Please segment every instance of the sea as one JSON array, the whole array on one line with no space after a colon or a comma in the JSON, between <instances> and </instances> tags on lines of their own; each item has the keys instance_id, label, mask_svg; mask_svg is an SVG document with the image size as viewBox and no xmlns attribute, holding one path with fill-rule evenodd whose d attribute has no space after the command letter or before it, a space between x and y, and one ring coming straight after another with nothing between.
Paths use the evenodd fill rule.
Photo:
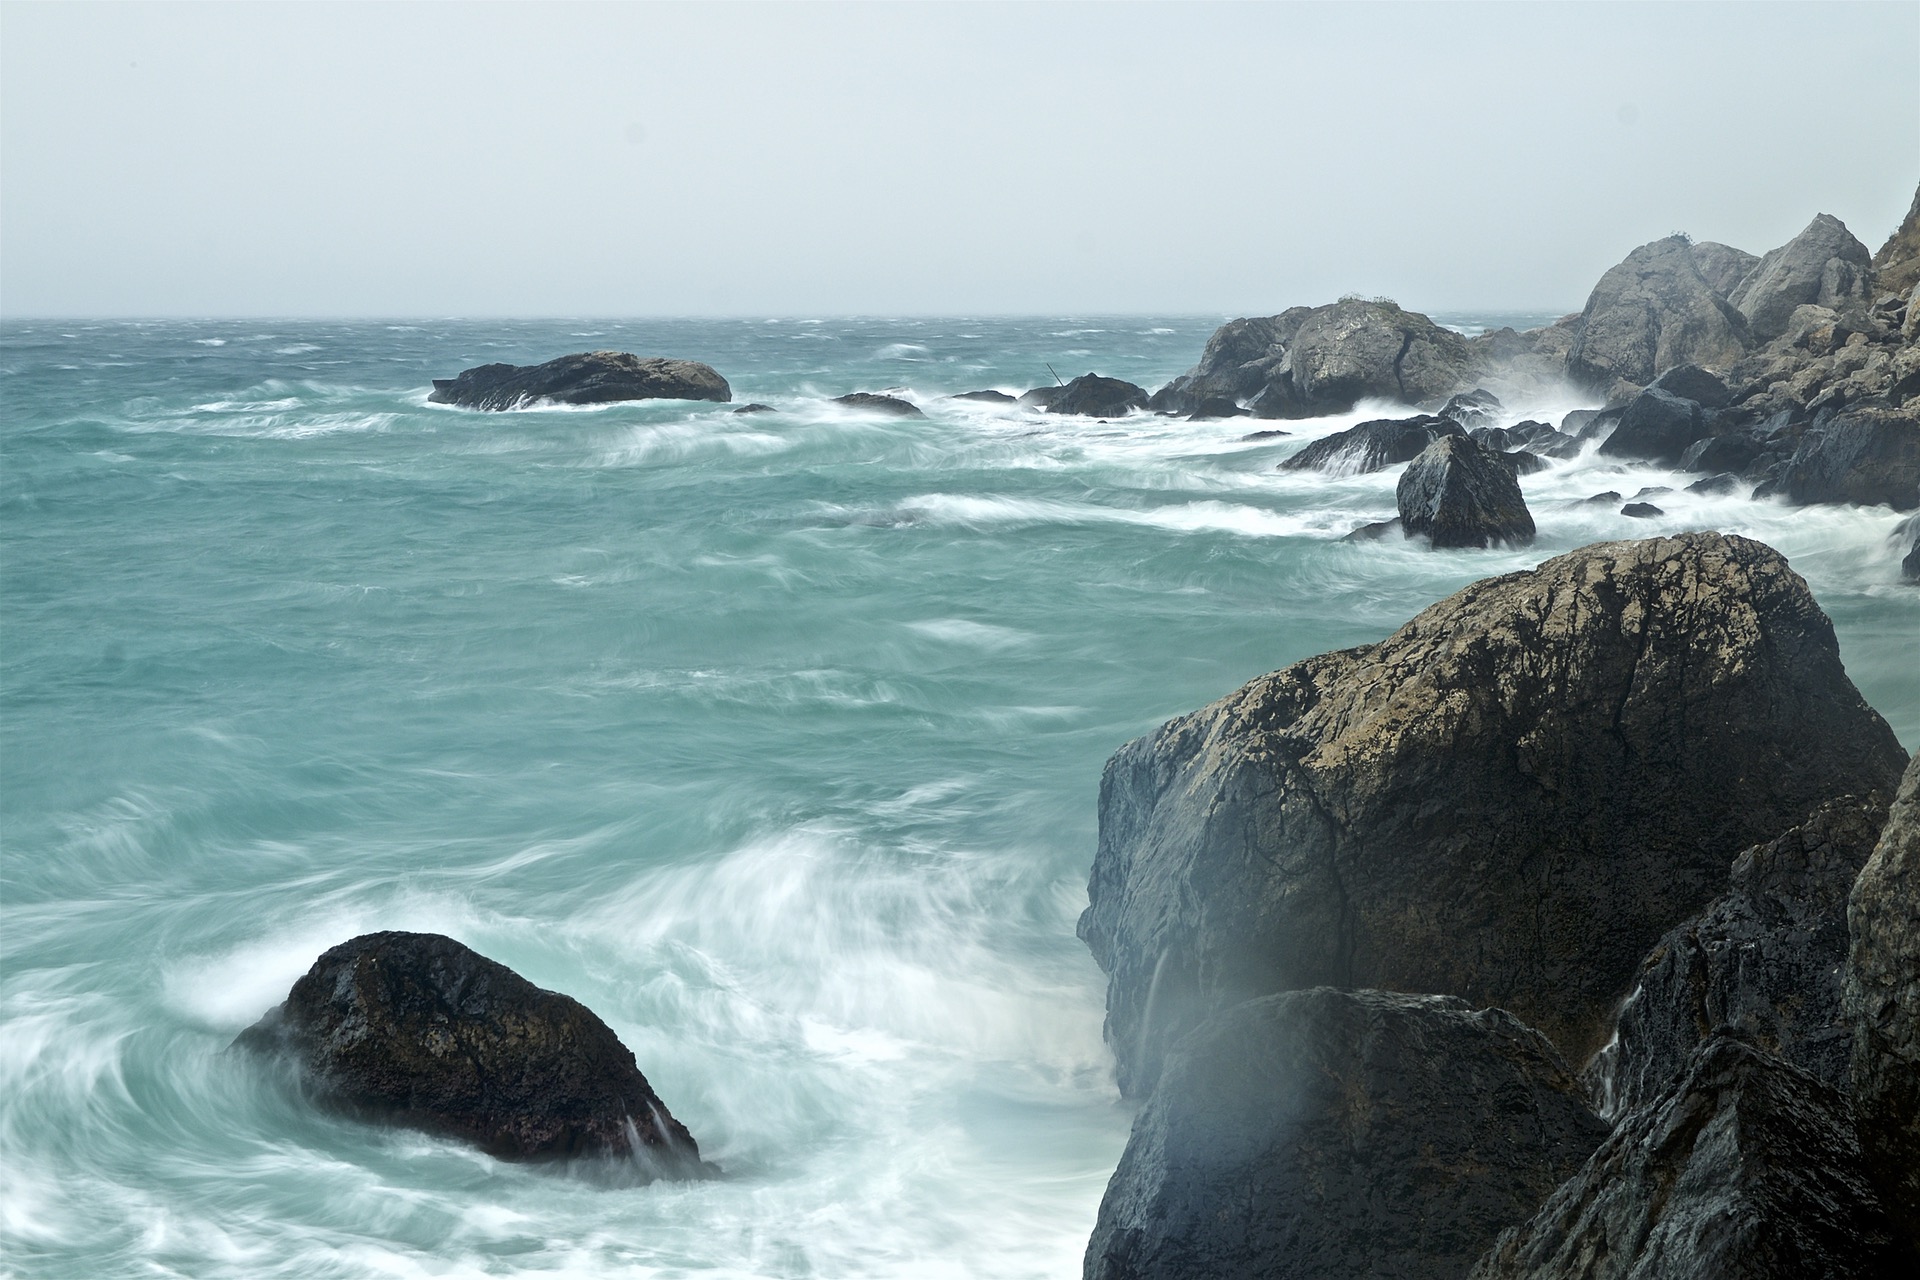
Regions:
<instances>
[{"instance_id":1,"label":"sea","mask_svg":"<svg viewBox=\"0 0 1920 1280\"><path fill-rule=\"evenodd\" d=\"M1541 534L1526 550L1432 552L1409 542L1343 543L1353 527L1393 515L1395 475L1282 474L1275 465L1306 442L1391 407L1296 423L1072 418L943 397L982 387L1017 392L1094 370L1153 388L1192 365L1220 316L587 321L5 321L0 340L0 1273L26 1277L1072 1277L1130 1124L1101 1035L1104 980L1074 933L1094 849L1100 768L1121 743L1297 658L1380 639L1454 589L1591 542L1713 527L1761 539L1787 554L1834 622L1849 675L1910 749L1920 744L1920 590L1900 584L1888 508L1809 507L1683 492L1689 477L1585 454L1522 481ZM445 933L592 1008L614 1028L724 1178L643 1186L492 1159L460 1144L318 1112L231 1044L331 944L386 928ZM709 361L731 381L735 405L663 401L481 413L428 403L432 378L600 347ZM873 417L830 402L847 391L892 391L923 406L924 420ZM1567 388L1505 415L1553 420L1594 400ZM1636 520L1590 495L1648 489L1663 515ZM1464 333L1552 316L1441 314Z\"/></svg>"}]
</instances>

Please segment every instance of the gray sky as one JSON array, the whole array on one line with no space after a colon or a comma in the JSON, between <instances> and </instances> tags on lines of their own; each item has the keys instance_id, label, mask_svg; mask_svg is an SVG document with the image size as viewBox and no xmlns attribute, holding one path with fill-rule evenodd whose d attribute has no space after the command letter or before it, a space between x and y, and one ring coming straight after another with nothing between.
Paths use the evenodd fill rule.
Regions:
<instances>
[{"instance_id":1,"label":"gray sky","mask_svg":"<svg viewBox=\"0 0 1920 1280\"><path fill-rule=\"evenodd\" d=\"M1417 309L1576 309L1599 274L1636 244L1679 230L1762 253L1826 210L1875 249L1904 214L1920 175L1920 3L1889 4L1173 5L6 4L0 7L0 311L7 315L551 315L1116 312L1264 313L1349 292L1390 295Z\"/></svg>"}]
</instances>

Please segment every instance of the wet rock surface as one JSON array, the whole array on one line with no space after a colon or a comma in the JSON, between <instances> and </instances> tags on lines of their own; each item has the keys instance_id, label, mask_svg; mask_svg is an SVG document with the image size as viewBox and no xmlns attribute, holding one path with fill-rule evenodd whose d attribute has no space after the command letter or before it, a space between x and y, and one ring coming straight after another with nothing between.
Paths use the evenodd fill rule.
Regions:
<instances>
[{"instance_id":1,"label":"wet rock surface","mask_svg":"<svg viewBox=\"0 0 1920 1280\"><path fill-rule=\"evenodd\" d=\"M1902 512L1920 506L1920 416L1900 411L1869 409L1835 414L1807 430L1777 476L1757 496L1779 493L1797 506L1820 503L1852 503L1890 506Z\"/></svg>"},{"instance_id":2,"label":"wet rock surface","mask_svg":"<svg viewBox=\"0 0 1920 1280\"><path fill-rule=\"evenodd\" d=\"M535 986L509 969L442 935L385 931L358 937L325 952L279 1005L235 1040L236 1048L288 1058L314 1097L346 1112L468 1141L503 1159L607 1158L629 1161L644 1175L686 1178L710 1175L690 1132L668 1112L614 1032L579 1001Z\"/></svg>"},{"instance_id":3,"label":"wet rock surface","mask_svg":"<svg viewBox=\"0 0 1920 1280\"><path fill-rule=\"evenodd\" d=\"M570 354L532 367L499 363L469 368L452 379L434 379L430 402L500 412L539 403L592 404L659 398L727 402L732 398L728 384L711 366L699 362L610 351Z\"/></svg>"},{"instance_id":4,"label":"wet rock surface","mask_svg":"<svg viewBox=\"0 0 1920 1280\"><path fill-rule=\"evenodd\" d=\"M1605 1126L1588 1110L1569 1071L1545 1038L1498 1009L1475 1011L1460 999L1320 988L1253 1000L1215 1016L1184 1042L1142 1113L1104 1199L1085 1259L1086 1280L1202 1280L1461 1275L1502 1229L1525 1218L1605 1138Z\"/></svg>"},{"instance_id":5,"label":"wet rock surface","mask_svg":"<svg viewBox=\"0 0 1920 1280\"><path fill-rule=\"evenodd\" d=\"M1466 436L1448 436L1435 441L1407 466L1396 486L1396 499L1402 528L1408 537L1425 537L1435 549L1527 544L1536 530L1517 481L1522 457L1538 465L1529 455L1505 455L1488 450Z\"/></svg>"},{"instance_id":6,"label":"wet rock surface","mask_svg":"<svg viewBox=\"0 0 1920 1280\"><path fill-rule=\"evenodd\" d=\"M1048 389L1050 393L1044 408L1048 413L1098 417L1118 417L1132 411L1147 408L1148 396L1144 389L1122 380L1089 373L1073 379L1063 387Z\"/></svg>"},{"instance_id":7,"label":"wet rock surface","mask_svg":"<svg viewBox=\"0 0 1920 1280\"><path fill-rule=\"evenodd\" d=\"M1657 388L1648 388L1627 404L1614 431L1598 448L1602 455L1651 461L1670 466L1677 465L1688 448L1705 433L1701 405Z\"/></svg>"},{"instance_id":8,"label":"wet rock surface","mask_svg":"<svg viewBox=\"0 0 1920 1280\"><path fill-rule=\"evenodd\" d=\"M901 398L881 393L855 392L832 398L832 402L850 408L874 414L907 419L920 419L926 416L917 406Z\"/></svg>"},{"instance_id":9,"label":"wet rock surface","mask_svg":"<svg viewBox=\"0 0 1920 1280\"><path fill-rule=\"evenodd\" d=\"M1150 1091L1167 1046L1208 1015L1248 997L1319 985L1449 993L1512 1010L1582 1061L1608 1038L1615 1007L1658 938L1724 892L1733 856L1794 826L1826 799L1894 788L1906 754L1845 677L1830 622L1777 552L1743 538L1704 533L1585 547L1525 572L1482 581L1431 607L1383 642L1300 661L1122 748L1109 762L1101 783L1099 843L1079 932L1109 977L1107 1031L1126 1095Z\"/></svg>"},{"instance_id":10,"label":"wet rock surface","mask_svg":"<svg viewBox=\"0 0 1920 1280\"><path fill-rule=\"evenodd\" d=\"M1444 437L1465 435L1463 430L1454 419L1432 415L1419 415L1407 418L1371 420L1315 440L1277 466L1284 471L1319 470L1346 474L1369 473L1413 460L1434 441Z\"/></svg>"}]
</instances>

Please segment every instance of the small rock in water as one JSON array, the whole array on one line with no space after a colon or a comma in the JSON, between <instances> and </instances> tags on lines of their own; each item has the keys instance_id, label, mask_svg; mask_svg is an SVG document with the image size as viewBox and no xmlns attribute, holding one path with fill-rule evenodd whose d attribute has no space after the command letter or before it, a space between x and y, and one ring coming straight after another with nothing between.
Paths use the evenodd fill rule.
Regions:
<instances>
[{"instance_id":1,"label":"small rock in water","mask_svg":"<svg viewBox=\"0 0 1920 1280\"><path fill-rule=\"evenodd\" d=\"M1267 429L1250 433L1239 438L1241 442L1251 442L1287 437L1293 433L1278 429Z\"/></svg>"},{"instance_id":2,"label":"small rock in water","mask_svg":"<svg viewBox=\"0 0 1920 1280\"><path fill-rule=\"evenodd\" d=\"M1583 500L1583 504L1608 505L1622 500L1622 495L1617 491L1608 490L1594 495Z\"/></svg>"},{"instance_id":3,"label":"small rock in water","mask_svg":"<svg viewBox=\"0 0 1920 1280\"><path fill-rule=\"evenodd\" d=\"M925 416L918 407L907 401L893 396L878 393L856 392L833 398L833 402L852 408L900 418L920 419Z\"/></svg>"},{"instance_id":4,"label":"small rock in water","mask_svg":"<svg viewBox=\"0 0 1920 1280\"><path fill-rule=\"evenodd\" d=\"M736 415L748 415L777 412L774 407L766 404L756 402L744 405L734 409L732 413Z\"/></svg>"},{"instance_id":5,"label":"small rock in water","mask_svg":"<svg viewBox=\"0 0 1920 1280\"><path fill-rule=\"evenodd\" d=\"M1634 518L1651 518L1666 514L1663 509L1650 503L1640 502L1630 502L1623 506L1620 511L1622 515Z\"/></svg>"},{"instance_id":6,"label":"small rock in water","mask_svg":"<svg viewBox=\"0 0 1920 1280\"><path fill-rule=\"evenodd\" d=\"M1010 404L1017 403L1016 397L998 390L986 389L953 394L949 399L990 403L1003 403Z\"/></svg>"},{"instance_id":7,"label":"small rock in water","mask_svg":"<svg viewBox=\"0 0 1920 1280\"><path fill-rule=\"evenodd\" d=\"M727 402L732 398L728 384L712 367L701 362L602 350L568 355L531 367L497 363L467 369L452 379L434 379L430 402L499 412L542 402L583 405L661 398Z\"/></svg>"},{"instance_id":8,"label":"small rock in water","mask_svg":"<svg viewBox=\"0 0 1920 1280\"><path fill-rule=\"evenodd\" d=\"M1634 495L1632 500L1637 501L1668 494L1674 492L1670 486L1645 486Z\"/></svg>"},{"instance_id":9,"label":"small rock in water","mask_svg":"<svg viewBox=\"0 0 1920 1280\"><path fill-rule=\"evenodd\" d=\"M1719 495L1732 493L1738 490L1742 483L1739 477L1731 473L1722 472L1694 482L1686 487L1686 492L1707 495Z\"/></svg>"},{"instance_id":10,"label":"small rock in water","mask_svg":"<svg viewBox=\"0 0 1920 1280\"><path fill-rule=\"evenodd\" d=\"M1366 542L1382 540L1394 534L1402 534L1402 521L1397 517L1392 519L1368 523L1356 528L1342 538L1342 542Z\"/></svg>"}]
</instances>

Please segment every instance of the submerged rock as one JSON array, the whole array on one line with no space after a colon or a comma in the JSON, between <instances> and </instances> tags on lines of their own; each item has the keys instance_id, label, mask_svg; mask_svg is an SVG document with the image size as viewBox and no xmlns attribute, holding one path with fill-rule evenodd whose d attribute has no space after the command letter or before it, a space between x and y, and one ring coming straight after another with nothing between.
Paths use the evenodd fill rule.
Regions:
<instances>
[{"instance_id":1,"label":"submerged rock","mask_svg":"<svg viewBox=\"0 0 1920 1280\"><path fill-rule=\"evenodd\" d=\"M1079 932L1109 977L1106 1033L1126 1095L1151 1090L1166 1048L1205 1016L1248 997L1319 985L1439 992L1510 1009L1583 1061L1608 1038L1616 1004L1658 938L1723 892L1732 856L1787 829L1828 798L1893 789L1906 753L1845 676L1831 624L1778 552L1743 538L1692 532L1672 538L1597 544L1467 588L1431 607L1383 642L1300 661L1125 746L1108 762L1101 785L1098 846Z\"/></svg>"},{"instance_id":2,"label":"submerged rock","mask_svg":"<svg viewBox=\"0 0 1920 1280\"><path fill-rule=\"evenodd\" d=\"M1525 544L1532 541L1536 529L1517 482L1518 460L1487 450L1466 436L1447 436L1433 442L1403 471L1396 488L1396 500L1403 529L1408 537L1426 537L1435 549Z\"/></svg>"},{"instance_id":3,"label":"submerged rock","mask_svg":"<svg viewBox=\"0 0 1920 1280\"><path fill-rule=\"evenodd\" d=\"M727 382L710 365L688 360L637 356L610 350L566 355L533 367L498 363L467 369L453 379L435 379L429 401L491 411L507 410L538 403L593 404L659 398L728 402L732 398Z\"/></svg>"},{"instance_id":4,"label":"submerged rock","mask_svg":"<svg viewBox=\"0 0 1920 1280\"><path fill-rule=\"evenodd\" d=\"M1427 414L1408 418L1371 420L1314 441L1277 465L1279 470L1320 470L1346 474L1369 473L1412 460L1436 440L1465 433L1455 420Z\"/></svg>"},{"instance_id":5,"label":"submerged rock","mask_svg":"<svg viewBox=\"0 0 1920 1280\"><path fill-rule=\"evenodd\" d=\"M903 399L882 393L855 392L833 398L833 403L867 412L905 419L921 419L926 416L917 406Z\"/></svg>"},{"instance_id":6,"label":"submerged rock","mask_svg":"<svg viewBox=\"0 0 1920 1280\"><path fill-rule=\"evenodd\" d=\"M1088 373L1072 380L1063 387L1053 388L1044 408L1047 413L1097 417L1120 417L1131 411L1147 408L1148 396L1144 389L1123 380Z\"/></svg>"},{"instance_id":7,"label":"submerged rock","mask_svg":"<svg viewBox=\"0 0 1920 1280\"><path fill-rule=\"evenodd\" d=\"M1911 1255L1920 1260L1920 757L1909 763L1874 852L1853 885L1847 911L1850 940L1844 976L1844 1005L1854 1029L1851 1058L1852 1099L1870 1174Z\"/></svg>"},{"instance_id":8,"label":"submerged rock","mask_svg":"<svg viewBox=\"0 0 1920 1280\"><path fill-rule=\"evenodd\" d=\"M540 989L509 969L442 935L403 932L365 934L324 952L279 1005L235 1041L237 1047L289 1057L317 1098L348 1111L468 1141L502 1159L533 1160L581 1157L632 1158L646 1173L680 1178L710 1175L688 1130L671 1115L638 1069L633 1055L597 1015L567 996Z\"/></svg>"},{"instance_id":9,"label":"submerged rock","mask_svg":"<svg viewBox=\"0 0 1920 1280\"><path fill-rule=\"evenodd\" d=\"M753 415L778 412L773 406L757 402L753 402L734 409L732 413L736 415Z\"/></svg>"},{"instance_id":10,"label":"submerged rock","mask_svg":"<svg viewBox=\"0 0 1920 1280\"><path fill-rule=\"evenodd\" d=\"M1700 1280L1705 1277L1738 1277L1742 1280L1849 1280L1885 1274L1892 1259L1892 1234L1863 1168L1860 1148L1843 1095L1814 1077L1739 1039L1718 1035L1692 1053L1682 1077L1650 1104L1627 1115L1581 1170L1552 1195L1528 1223L1509 1228L1471 1271L1471 1280Z\"/></svg>"},{"instance_id":11,"label":"submerged rock","mask_svg":"<svg viewBox=\"0 0 1920 1280\"><path fill-rule=\"evenodd\" d=\"M1497 1008L1478 1011L1454 998L1318 988L1250 1001L1222 1012L1195 1031L1169 1060L1164 1080L1142 1111L1104 1197L1085 1259L1085 1280L1337 1280L1345 1276L1459 1276L1507 1225L1522 1220L1602 1142L1606 1127L1585 1107L1576 1083L1546 1038Z\"/></svg>"},{"instance_id":12,"label":"submerged rock","mask_svg":"<svg viewBox=\"0 0 1920 1280\"><path fill-rule=\"evenodd\" d=\"M1569 375L1582 384L1604 388L1618 379L1643 387L1667 370L1688 363L1724 370L1740 359L1747 347L1745 317L1703 277L1686 237L1674 236L1638 247L1600 279L1584 307L1577 337L1566 362Z\"/></svg>"}]
</instances>

